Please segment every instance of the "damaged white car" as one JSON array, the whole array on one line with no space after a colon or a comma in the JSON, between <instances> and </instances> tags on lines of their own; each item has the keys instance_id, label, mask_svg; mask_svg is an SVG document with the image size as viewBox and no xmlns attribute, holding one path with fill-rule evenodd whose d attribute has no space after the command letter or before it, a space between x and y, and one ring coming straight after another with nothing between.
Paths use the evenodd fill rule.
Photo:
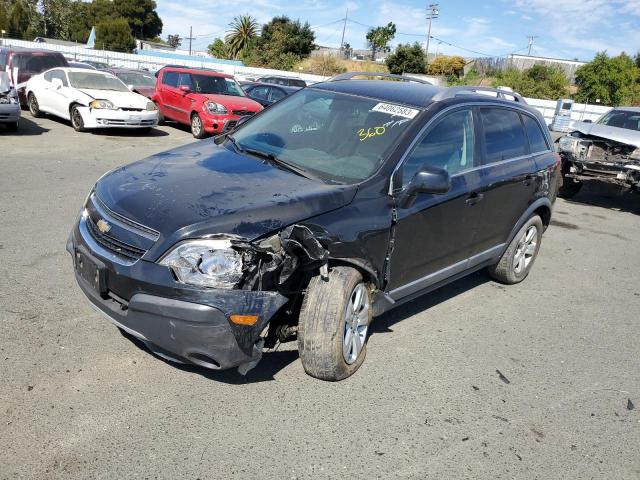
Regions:
<instances>
[{"instance_id":1,"label":"damaged white car","mask_svg":"<svg viewBox=\"0 0 640 480\"><path fill-rule=\"evenodd\" d=\"M595 123L579 122L575 124L571 133L560 138L557 143L562 162L563 184L559 191L559 195L566 198L575 196L585 181L599 181L615 184L633 191L640 191L640 107L618 107L608 112Z\"/></svg>"},{"instance_id":2,"label":"damaged white car","mask_svg":"<svg viewBox=\"0 0 640 480\"><path fill-rule=\"evenodd\" d=\"M154 103L144 96L131 92L123 82L113 75L103 72L72 68L54 68L33 77L27 82L26 91L29 109L34 118L46 113L57 116L70 121L75 131L84 131L88 129L109 128L150 129L158 124L158 110Z\"/></svg>"}]
</instances>

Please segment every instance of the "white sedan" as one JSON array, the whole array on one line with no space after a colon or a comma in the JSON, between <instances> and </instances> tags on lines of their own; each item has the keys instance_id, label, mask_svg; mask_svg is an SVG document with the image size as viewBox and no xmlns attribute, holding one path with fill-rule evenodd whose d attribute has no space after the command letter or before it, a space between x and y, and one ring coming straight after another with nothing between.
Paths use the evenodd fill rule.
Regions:
<instances>
[{"instance_id":1,"label":"white sedan","mask_svg":"<svg viewBox=\"0 0 640 480\"><path fill-rule=\"evenodd\" d=\"M154 103L144 96L131 92L123 82L116 77L108 73L84 69L70 68L53 68L31 78L26 85L26 92L29 109L34 118L46 113L69 120L76 131L100 128L139 128L148 129L158 124L158 110Z\"/></svg>"}]
</instances>

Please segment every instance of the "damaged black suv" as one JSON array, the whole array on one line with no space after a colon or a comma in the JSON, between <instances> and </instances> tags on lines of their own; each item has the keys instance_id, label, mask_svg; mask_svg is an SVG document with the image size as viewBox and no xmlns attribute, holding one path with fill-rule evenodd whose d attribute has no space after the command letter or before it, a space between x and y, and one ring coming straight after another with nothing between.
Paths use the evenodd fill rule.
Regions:
<instances>
[{"instance_id":1,"label":"damaged black suv","mask_svg":"<svg viewBox=\"0 0 640 480\"><path fill-rule=\"evenodd\" d=\"M511 285L526 278L539 251L542 233L549 223L557 189L560 164L540 114L515 94L511 101L495 91L493 97L470 87L441 89L419 81L357 80L354 73L303 89L257 115L221 137L195 143L118 168L102 177L90 193L66 246L72 255L78 284L93 305L123 331L138 338L161 357L214 369L237 367L244 373L258 362L266 345L297 338L301 362L308 374L328 381L349 377L364 361L368 331L373 317L462 276L485 267L493 278Z\"/></svg>"}]
</instances>

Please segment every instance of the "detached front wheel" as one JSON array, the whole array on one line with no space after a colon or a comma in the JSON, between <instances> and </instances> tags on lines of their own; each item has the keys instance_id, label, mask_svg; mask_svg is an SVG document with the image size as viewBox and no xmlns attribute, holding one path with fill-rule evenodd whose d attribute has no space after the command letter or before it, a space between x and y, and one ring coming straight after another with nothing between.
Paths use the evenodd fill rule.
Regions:
<instances>
[{"instance_id":1,"label":"detached front wheel","mask_svg":"<svg viewBox=\"0 0 640 480\"><path fill-rule=\"evenodd\" d=\"M329 381L337 381L349 377L358 369L365 359L367 335L372 316L371 295L368 285L364 282L361 274L353 268L340 266L332 269L327 280L323 280L319 275L312 278L307 289L300 312L298 332L298 347L302 364L306 372L313 377Z\"/></svg>"}]
</instances>

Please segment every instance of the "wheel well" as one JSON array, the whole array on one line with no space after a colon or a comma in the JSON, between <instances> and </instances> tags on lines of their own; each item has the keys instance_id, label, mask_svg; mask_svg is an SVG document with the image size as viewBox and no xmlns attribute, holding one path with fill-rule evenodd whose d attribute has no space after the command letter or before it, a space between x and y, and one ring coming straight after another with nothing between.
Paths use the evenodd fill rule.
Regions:
<instances>
[{"instance_id":1,"label":"wheel well","mask_svg":"<svg viewBox=\"0 0 640 480\"><path fill-rule=\"evenodd\" d=\"M360 272L364 280L372 284L377 288L379 288L379 282L377 277L374 272L354 261L349 259L329 259L328 263L329 267L338 266L345 266L353 268Z\"/></svg>"},{"instance_id":2,"label":"wheel well","mask_svg":"<svg viewBox=\"0 0 640 480\"><path fill-rule=\"evenodd\" d=\"M83 105L78 102L74 102L69 105L69 112L71 115L71 112L73 108L73 107L77 105L81 106Z\"/></svg>"},{"instance_id":3,"label":"wheel well","mask_svg":"<svg viewBox=\"0 0 640 480\"><path fill-rule=\"evenodd\" d=\"M549 226L551 218L551 211L549 207L544 205L537 208L534 213L540 216L542 220L543 224L545 228Z\"/></svg>"}]
</instances>

